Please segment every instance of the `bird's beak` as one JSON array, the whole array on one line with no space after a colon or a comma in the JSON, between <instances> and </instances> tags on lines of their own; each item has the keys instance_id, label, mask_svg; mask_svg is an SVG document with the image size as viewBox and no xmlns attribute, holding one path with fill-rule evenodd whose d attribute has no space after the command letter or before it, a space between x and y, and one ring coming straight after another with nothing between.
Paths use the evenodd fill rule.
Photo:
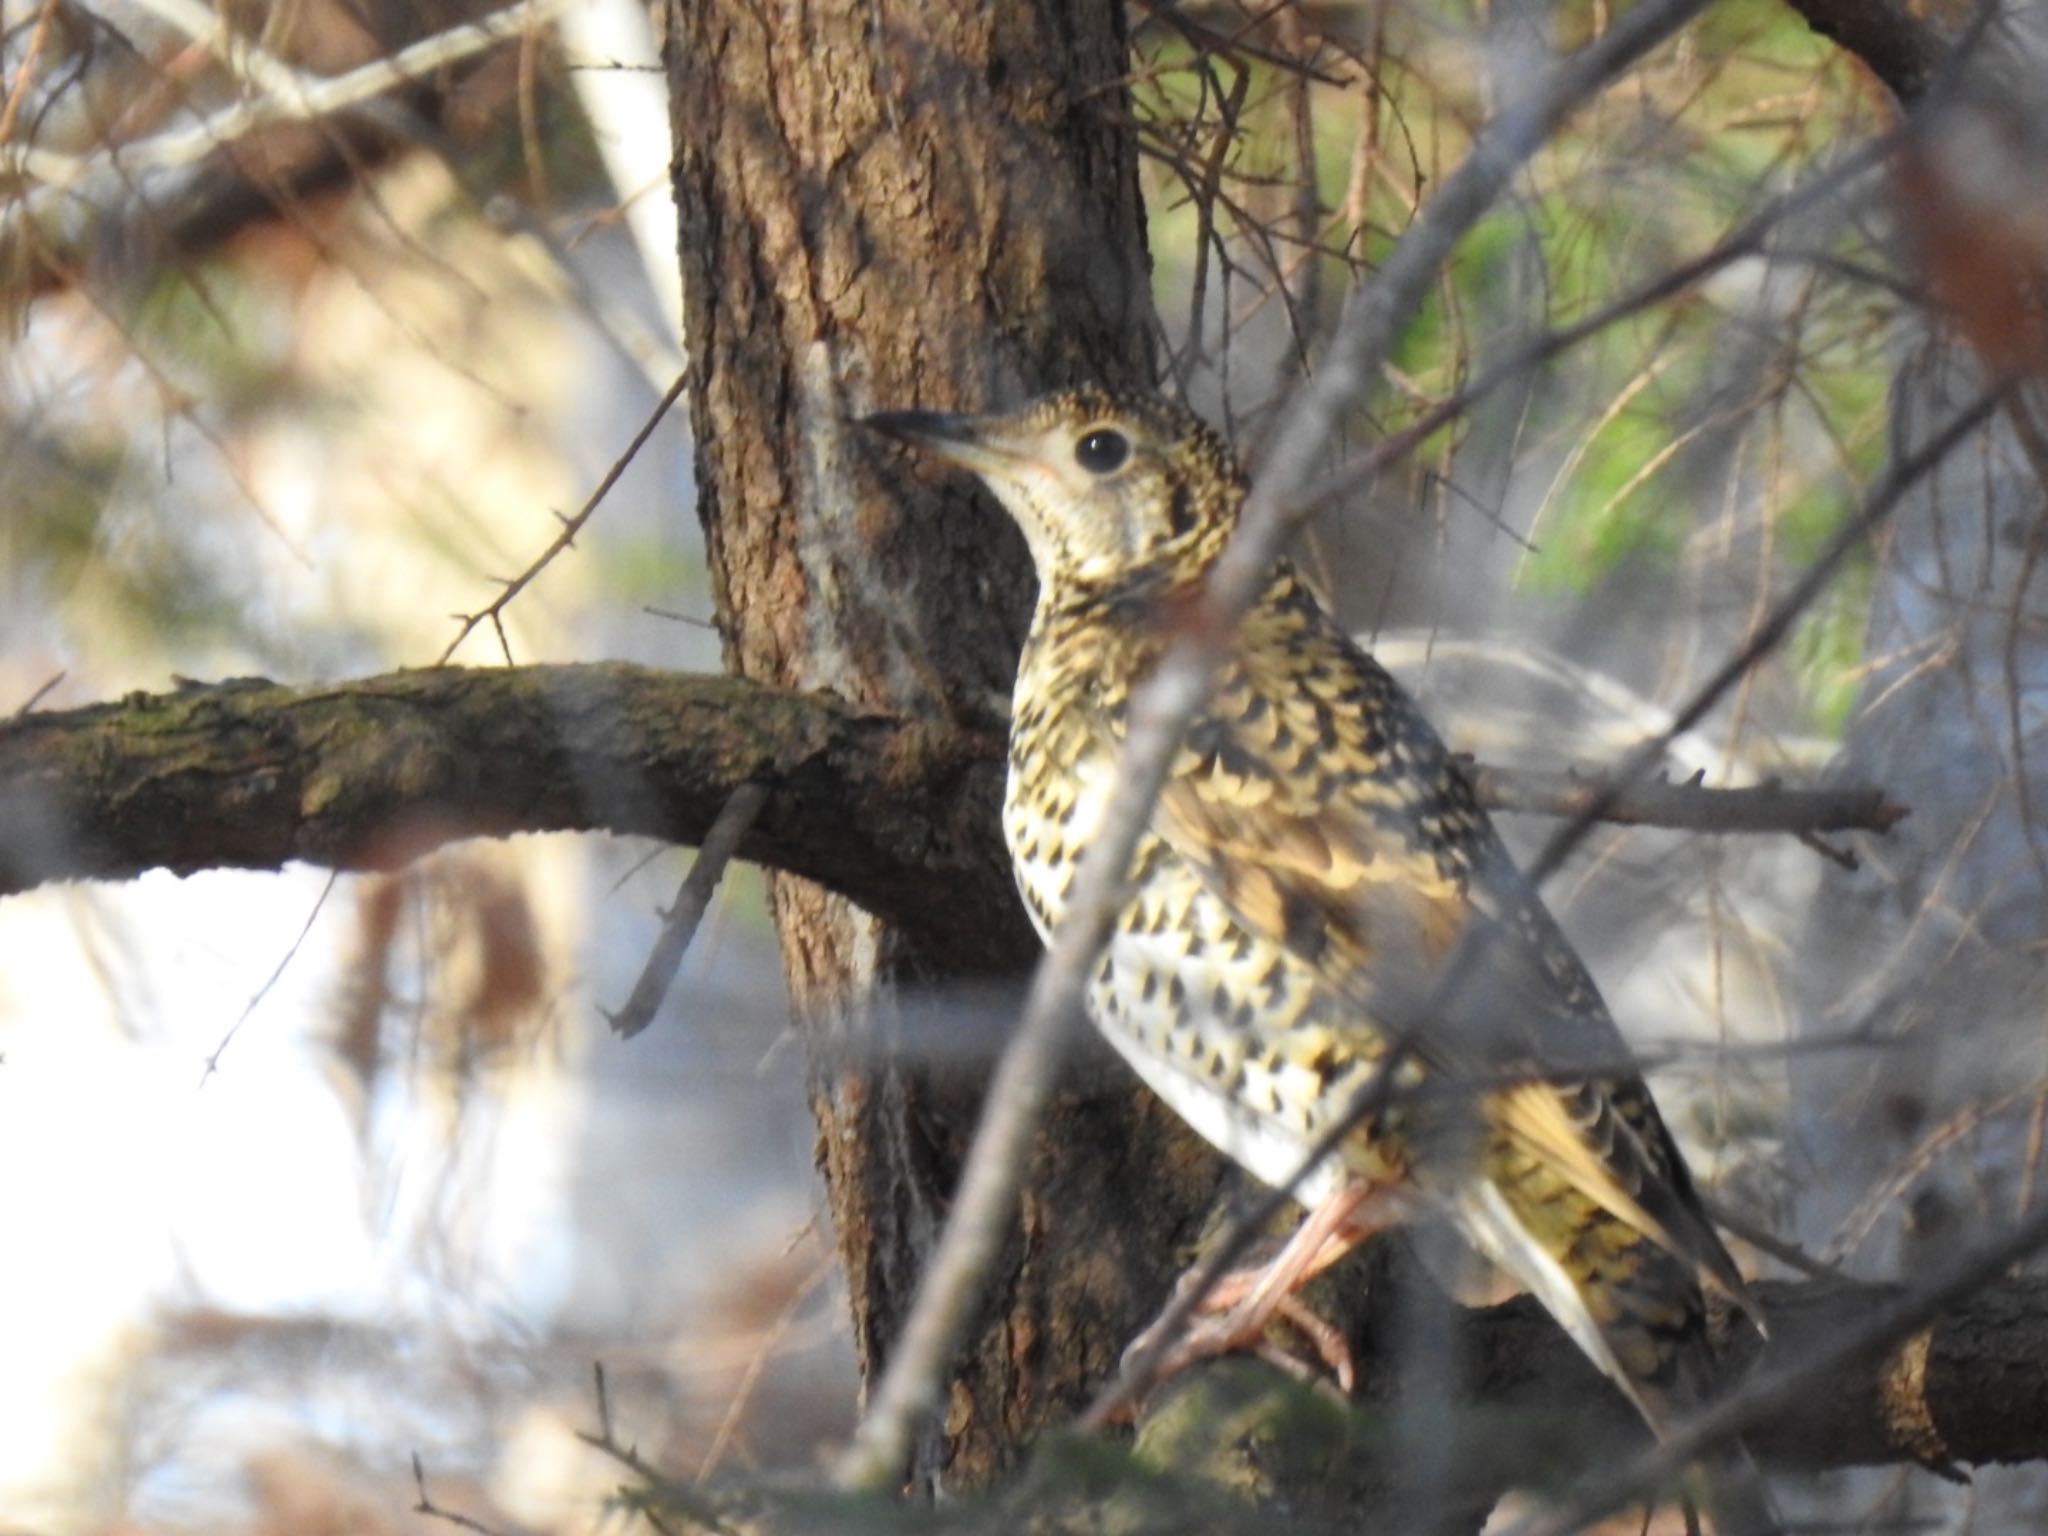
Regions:
<instances>
[{"instance_id":1,"label":"bird's beak","mask_svg":"<svg viewBox=\"0 0 2048 1536\"><path fill-rule=\"evenodd\" d=\"M921 411L879 412L859 419L861 424L975 473L1014 479L1022 453L1004 443L990 431L991 418Z\"/></svg>"}]
</instances>

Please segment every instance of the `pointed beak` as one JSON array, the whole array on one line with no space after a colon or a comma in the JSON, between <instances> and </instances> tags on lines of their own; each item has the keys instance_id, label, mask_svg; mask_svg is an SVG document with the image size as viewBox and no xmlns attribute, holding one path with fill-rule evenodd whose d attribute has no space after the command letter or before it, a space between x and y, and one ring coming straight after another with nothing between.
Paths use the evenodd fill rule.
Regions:
<instances>
[{"instance_id":1,"label":"pointed beak","mask_svg":"<svg viewBox=\"0 0 2048 1536\"><path fill-rule=\"evenodd\" d=\"M860 418L860 424L978 474L1014 477L1021 454L989 435L987 418L921 411L880 412Z\"/></svg>"}]
</instances>

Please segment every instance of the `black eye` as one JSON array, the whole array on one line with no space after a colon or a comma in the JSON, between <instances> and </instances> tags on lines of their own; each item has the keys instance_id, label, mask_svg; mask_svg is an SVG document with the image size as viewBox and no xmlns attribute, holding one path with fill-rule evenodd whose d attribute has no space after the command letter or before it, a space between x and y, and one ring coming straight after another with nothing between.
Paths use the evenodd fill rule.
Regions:
<instances>
[{"instance_id":1,"label":"black eye","mask_svg":"<svg viewBox=\"0 0 2048 1536\"><path fill-rule=\"evenodd\" d=\"M1130 446L1128 439L1116 430L1098 429L1084 435L1076 445L1075 457L1078 464L1092 474L1106 475L1120 467L1129 456Z\"/></svg>"}]
</instances>

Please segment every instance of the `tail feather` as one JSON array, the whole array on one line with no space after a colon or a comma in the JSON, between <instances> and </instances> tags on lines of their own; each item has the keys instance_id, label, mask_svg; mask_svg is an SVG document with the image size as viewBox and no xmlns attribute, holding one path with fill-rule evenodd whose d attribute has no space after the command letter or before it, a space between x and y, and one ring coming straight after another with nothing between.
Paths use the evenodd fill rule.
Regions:
<instances>
[{"instance_id":1,"label":"tail feather","mask_svg":"<svg viewBox=\"0 0 2048 1536\"><path fill-rule=\"evenodd\" d=\"M1616 1384L1661 1440L1715 1396L1721 1385L1709 1333L1705 1298L1694 1269L1647 1239L1631 1244L1625 1224L1598 1208L1577 1209L1570 1220L1541 1229L1497 1181L1479 1177L1458 1191L1452 1203L1459 1225L1476 1248L1531 1290L1595 1365ZM1688 1492L1704 1510L1717 1536L1777 1536L1783 1529L1762 1475L1738 1442L1696 1463L1688 1480ZM1544 1237L1569 1230L1577 1239L1564 1248Z\"/></svg>"}]
</instances>

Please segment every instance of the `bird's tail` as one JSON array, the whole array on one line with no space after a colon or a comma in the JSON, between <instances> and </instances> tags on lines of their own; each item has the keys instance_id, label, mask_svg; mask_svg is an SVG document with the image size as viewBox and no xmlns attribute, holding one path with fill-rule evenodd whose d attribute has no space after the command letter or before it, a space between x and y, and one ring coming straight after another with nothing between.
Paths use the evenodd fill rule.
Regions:
<instances>
[{"instance_id":1,"label":"bird's tail","mask_svg":"<svg viewBox=\"0 0 2048 1536\"><path fill-rule=\"evenodd\" d=\"M1590 1203L1548 1227L1533 1221L1496 1183L1476 1180L1455 1204L1459 1224L1475 1245L1532 1291L1597 1367L1623 1391L1661 1440L1723 1390L1701 1282L1692 1267ZM1687 1492L1705 1512L1717 1536L1777 1536L1784 1529L1760 1472L1739 1441L1704 1457L1689 1474Z\"/></svg>"},{"instance_id":2,"label":"bird's tail","mask_svg":"<svg viewBox=\"0 0 2048 1536\"><path fill-rule=\"evenodd\" d=\"M1685 1421L1731 1388L1712 1340L1704 1298L1696 1291L1682 1326L1660 1340L1660 1367L1652 1377L1639 1381L1632 1394L1660 1441L1684 1427ZM1743 1443L1737 1438L1720 1445L1692 1465L1686 1477L1686 1496L1705 1514L1716 1536L1781 1536L1785 1526L1770 1497L1766 1481ZM1617 1315L1618 1326L1629 1326L1625 1309Z\"/></svg>"}]
</instances>

